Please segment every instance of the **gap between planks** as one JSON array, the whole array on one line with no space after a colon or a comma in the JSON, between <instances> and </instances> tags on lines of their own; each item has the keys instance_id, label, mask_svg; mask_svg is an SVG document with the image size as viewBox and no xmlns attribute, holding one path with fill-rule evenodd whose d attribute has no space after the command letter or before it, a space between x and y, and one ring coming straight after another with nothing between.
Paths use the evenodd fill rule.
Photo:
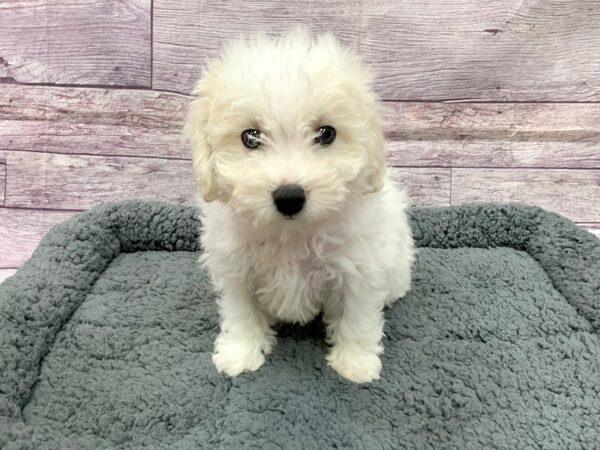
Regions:
<instances>
[{"instance_id":1,"label":"gap between planks","mask_svg":"<svg viewBox=\"0 0 600 450\"><path fill-rule=\"evenodd\" d=\"M128 85L88 83L84 84L74 83L46 82L30 82L18 81L4 77L0 77L0 87L31 87L66 88L86 90L100 89L114 91L138 91L170 94L183 97L190 99L194 97L191 93L154 87L139 85ZM570 105L600 104L600 100L538 100L534 99L528 100L520 100L463 98L442 97L438 98L423 99L416 97L405 97L403 98L379 98L379 101L386 103L438 103L461 104L465 103L470 104L497 104L501 105L514 104L525 104L540 105L547 104L554 105L559 105L563 104Z\"/></svg>"},{"instance_id":2,"label":"gap between planks","mask_svg":"<svg viewBox=\"0 0 600 450\"><path fill-rule=\"evenodd\" d=\"M488 99L466 98L441 98L422 99L418 98L380 98L379 101L385 103L421 103L428 104L432 103L453 104L497 104L501 105L512 104L523 104L544 105L542 104L571 105L600 104L600 100L574 100L570 101L566 100L520 100ZM191 93L169 89L152 87L140 85L118 85L90 84L57 83L43 82L24 82L4 77L0 77L0 86L21 86L82 89L100 89L116 91L143 91L170 94L185 97L191 99L194 97Z\"/></svg>"}]
</instances>

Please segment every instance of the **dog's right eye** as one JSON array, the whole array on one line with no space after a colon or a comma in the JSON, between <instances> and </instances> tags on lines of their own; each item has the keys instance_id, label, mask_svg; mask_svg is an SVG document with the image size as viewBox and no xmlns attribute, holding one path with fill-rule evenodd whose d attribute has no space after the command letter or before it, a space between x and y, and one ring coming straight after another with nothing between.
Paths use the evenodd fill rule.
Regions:
<instances>
[{"instance_id":1,"label":"dog's right eye","mask_svg":"<svg viewBox=\"0 0 600 450\"><path fill-rule=\"evenodd\" d=\"M261 134L259 130L255 129L245 129L241 135L241 139L245 147L249 149L255 149L260 146L261 142Z\"/></svg>"}]
</instances>

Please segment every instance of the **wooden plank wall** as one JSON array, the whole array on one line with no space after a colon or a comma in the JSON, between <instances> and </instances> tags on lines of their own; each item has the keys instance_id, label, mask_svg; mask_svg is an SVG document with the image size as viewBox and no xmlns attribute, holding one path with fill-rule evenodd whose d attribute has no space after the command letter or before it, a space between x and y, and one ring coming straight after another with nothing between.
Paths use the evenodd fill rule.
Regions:
<instances>
[{"instance_id":1,"label":"wooden plank wall","mask_svg":"<svg viewBox=\"0 0 600 450\"><path fill-rule=\"evenodd\" d=\"M129 198L157 199L191 204L195 195L188 152L179 135L191 88L205 62L218 53L224 40L257 30L278 33L299 22L318 32L330 30L377 69L376 90L384 102L388 162L417 205L447 205L473 201L522 202L537 204L567 216L600 236L600 0L435 0L424 2L405 0L247 1L130 0L110 1L72 0L24 0L0 3L0 253L0 281L22 265L48 228L98 203Z\"/></svg>"}]
</instances>

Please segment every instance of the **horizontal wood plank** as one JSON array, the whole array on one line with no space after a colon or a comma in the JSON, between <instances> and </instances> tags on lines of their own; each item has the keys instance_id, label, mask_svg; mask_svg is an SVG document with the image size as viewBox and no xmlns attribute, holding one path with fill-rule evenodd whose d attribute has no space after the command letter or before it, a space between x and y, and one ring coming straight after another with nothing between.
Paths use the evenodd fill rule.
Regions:
<instances>
[{"instance_id":1,"label":"horizontal wood plank","mask_svg":"<svg viewBox=\"0 0 600 450\"><path fill-rule=\"evenodd\" d=\"M600 101L600 33L600 9L598 0L560 1L465 0L459 3L436 0L427 2L366 0L361 1L316 3L308 1L282 3L274 0L223 2L216 1L192 2L185 0L154 0L154 87L189 93L205 62L218 54L224 41L255 30L266 30L277 33L296 23L302 23L317 31L331 30L360 53L378 72L375 88L383 98L410 100L468 99L513 101Z\"/></svg>"},{"instance_id":2,"label":"horizontal wood plank","mask_svg":"<svg viewBox=\"0 0 600 450\"><path fill-rule=\"evenodd\" d=\"M1 283L6 279L15 274L17 270L15 269L0 269L0 283Z\"/></svg>"},{"instance_id":3,"label":"horizontal wood plank","mask_svg":"<svg viewBox=\"0 0 600 450\"><path fill-rule=\"evenodd\" d=\"M195 185L192 174L191 162L187 161L120 157L109 157L51 154L31 152L5 152L7 160L7 172L6 205L13 207L77 209L85 209L103 202L135 198L168 201L178 203L193 203L196 197ZM414 168L414 169L395 169L396 176L407 189L416 204L448 204L450 180L449 169Z\"/></svg>"},{"instance_id":4,"label":"horizontal wood plank","mask_svg":"<svg viewBox=\"0 0 600 450\"><path fill-rule=\"evenodd\" d=\"M461 169L453 168L452 173L452 193L451 200L452 204L476 202L514 202L531 204L543 207L563 215L577 222L600 222L600 170L575 169L571 170L547 169Z\"/></svg>"},{"instance_id":5,"label":"horizontal wood plank","mask_svg":"<svg viewBox=\"0 0 600 450\"><path fill-rule=\"evenodd\" d=\"M178 203L191 203L194 199L194 186L191 161L119 157L81 156L27 152L6 152L7 168L6 206L36 208L85 209L104 202L128 199L159 200Z\"/></svg>"},{"instance_id":6,"label":"horizontal wood plank","mask_svg":"<svg viewBox=\"0 0 600 450\"><path fill-rule=\"evenodd\" d=\"M114 90L87 88L68 88L4 85L0 85L0 150L31 150L64 153L75 153L109 155L173 157L190 157L181 137L181 130L190 99L181 95L143 90Z\"/></svg>"},{"instance_id":7,"label":"horizontal wood plank","mask_svg":"<svg viewBox=\"0 0 600 450\"><path fill-rule=\"evenodd\" d=\"M391 169L392 180L393 178L401 187L405 189L413 206L447 206L450 204L451 182L451 173L450 169L440 168L397 168L395 167Z\"/></svg>"},{"instance_id":8,"label":"horizontal wood plank","mask_svg":"<svg viewBox=\"0 0 600 450\"><path fill-rule=\"evenodd\" d=\"M480 167L495 168L600 168L600 143L586 142L544 141L542 136L542 141L486 140L466 138L462 141L458 140L441 140L427 141L411 140L407 141L397 140L389 141L386 145L386 151L388 162L393 165L402 166L427 166L460 167L475 168Z\"/></svg>"},{"instance_id":9,"label":"horizontal wood plank","mask_svg":"<svg viewBox=\"0 0 600 450\"><path fill-rule=\"evenodd\" d=\"M532 103L492 104L416 102L408 103L385 102L382 109L384 115L388 160L392 165L409 166L600 168L600 104L542 104ZM0 150L30 150L65 153L176 158L189 158L189 152L181 137L181 130L190 99L182 95L141 90L118 90L0 85Z\"/></svg>"},{"instance_id":10,"label":"horizontal wood plank","mask_svg":"<svg viewBox=\"0 0 600 450\"><path fill-rule=\"evenodd\" d=\"M234 2L210 1L194 2L183 0L154 0L153 31L154 60L153 73L153 88L189 93L200 75L203 64L220 53L223 44L226 40L261 31L271 34L279 34L286 31L294 24L304 24L315 31L334 30L336 34L345 44L357 48L359 38L360 0L331 0L325 3L320 3L309 0L302 0L291 2L283 2L279 0L261 0L257 1L239 0Z\"/></svg>"},{"instance_id":11,"label":"horizontal wood plank","mask_svg":"<svg viewBox=\"0 0 600 450\"><path fill-rule=\"evenodd\" d=\"M384 98L403 99L438 99L459 98L487 100L506 100L567 101L598 100L600 96L600 30L597 25L600 21L600 10L598 0L580 0L575 2L526 0L522 1L502 0L471 0L449 3L445 0L435 0L426 2L366 0L363 4L363 36L359 47L366 60L372 62L380 73L375 86Z\"/></svg>"},{"instance_id":12,"label":"horizontal wood plank","mask_svg":"<svg viewBox=\"0 0 600 450\"><path fill-rule=\"evenodd\" d=\"M5 208L0 208L0 246L3 250L0 253L0 268L10 268L19 267L29 258L41 239L52 227L76 214L75 212L32 210L25 210Z\"/></svg>"},{"instance_id":13,"label":"horizontal wood plank","mask_svg":"<svg viewBox=\"0 0 600 450\"><path fill-rule=\"evenodd\" d=\"M52 157L39 165L45 168L46 174L50 173L62 180L64 189L60 190L60 183L45 190L43 196L18 198L9 200L11 205L20 205L54 207L85 208L101 201L112 201L127 198L127 191L134 198L145 198L184 202L192 180L185 175L186 169L179 167L185 186L171 184L168 188L171 194L155 193L159 190L167 190L165 183L154 187L152 193L146 190L134 176L128 178L128 171L122 163L122 174L115 177L103 175L104 183L94 180L94 185L99 188L96 193L74 187L73 175L68 166L74 167L73 159L90 159L94 157L76 157L64 155L55 155L59 161ZM0 253L0 267L18 267L29 257L43 236L50 228L75 214L71 211L50 211L31 209L0 208L0 245L5 251ZM413 206L442 206L450 204L450 174L448 169L431 169L417 168L412 170L402 169L393 169L393 177L409 192ZM110 185L121 181L126 191L111 191ZM28 153L23 155L26 160L36 154ZM63 172L58 172L59 167L68 168ZM185 193L181 195L175 194L177 189ZM50 180L47 176L45 181L39 184L48 183ZM125 183L126 178L134 181ZM18 164L26 162L21 159Z\"/></svg>"},{"instance_id":14,"label":"horizontal wood plank","mask_svg":"<svg viewBox=\"0 0 600 450\"><path fill-rule=\"evenodd\" d=\"M395 165L422 165L472 167L515 167L600 168L600 104L580 104L494 103L490 104L458 103L385 103L383 111L388 140L388 160Z\"/></svg>"},{"instance_id":15,"label":"horizontal wood plank","mask_svg":"<svg viewBox=\"0 0 600 450\"><path fill-rule=\"evenodd\" d=\"M150 87L151 83L151 2L147 0L100 1L90 0L64 0L60 1L20 0L0 2L0 79L25 83L90 84L140 86Z\"/></svg>"}]
</instances>

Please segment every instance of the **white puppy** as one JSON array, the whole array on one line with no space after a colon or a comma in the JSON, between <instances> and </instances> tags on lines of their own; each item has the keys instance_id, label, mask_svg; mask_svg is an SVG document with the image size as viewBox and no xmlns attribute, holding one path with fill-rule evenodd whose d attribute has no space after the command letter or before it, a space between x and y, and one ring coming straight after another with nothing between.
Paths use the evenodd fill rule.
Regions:
<instances>
[{"instance_id":1,"label":"white puppy","mask_svg":"<svg viewBox=\"0 0 600 450\"><path fill-rule=\"evenodd\" d=\"M194 170L203 199L202 260L220 294L221 329L212 359L218 370L231 376L260 368L277 341L272 326L278 321L307 323L322 311L332 349L326 359L340 375L355 382L369 382L380 377L384 306L403 296L410 288L413 243L406 213L407 200L388 175L384 159L384 144L377 99L371 87L372 75L352 51L344 48L330 34L313 39L307 32L300 29L274 40L263 35L230 43L221 58L209 63L194 92L199 97L192 102L184 132L192 145Z\"/></svg>"}]
</instances>

